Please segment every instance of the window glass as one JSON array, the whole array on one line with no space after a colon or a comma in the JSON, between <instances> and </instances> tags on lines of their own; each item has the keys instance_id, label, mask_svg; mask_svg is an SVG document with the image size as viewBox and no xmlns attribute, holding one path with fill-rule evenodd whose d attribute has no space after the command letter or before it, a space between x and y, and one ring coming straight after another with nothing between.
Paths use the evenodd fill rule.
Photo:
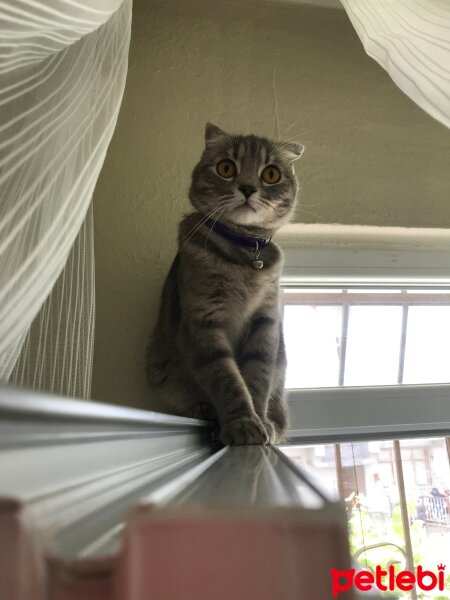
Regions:
<instances>
[{"instance_id":1,"label":"window glass","mask_svg":"<svg viewBox=\"0 0 450 600\"><path fill-rule=\"evenodd\" d=\"M450 381L450 298L447 290L439 292L392 290L317 290L291 290L285 293L284 324L288 362L286 387L290 388L309 387L390 385L398 383L441 383ZM284 451L293 459L314 472L329 491L345 500L353 558L362 568L374 571L378 564L384 570L392 564L396 572L407 569L408 538L411 542L414 565L436 573L438 564L450 565L450 440L442 438L370 441L363 442L284 447ZM421 593L413 598L439 600L450 600L450 574L446 570L446 590ZM411 598L411 593L395 589L396 598Z\"/></svg>"},{"instance_id":2,"label":"window glass","mask_svg":"<svg viewBox=\"0 0 450 600\"><path fill-rule=\"evenodd\" d=\"M344 385L356 386L360 385L392 385L397 383L398 379L400 345L402 318L402 308L397 306L351 306L349 312L344 381Z\"/></svg>"},{"instance_id":3,"label":"window glass","mask_svg":"<svg viewBox=\"0 0 450 600\"><path fill-rule=\"evenodd\" d=\"M393 564L396 573L407 569L404 523L411 542L415 566L437 573L437 564L450 565L450 473L448 452L445 439L441 438L403 440L399 442L399 455L405 486L403 495L399 487L398 466L396 459L395 444L394 440L360 442L339 444L340 452L336 454L336 446L331 444L322 445L290 446L283 449L290 458L312 471L328 491L338 496L340 491L345 504L350 538L350 547L353 558L362 569L374 571L378 565L384 570ZM446 572L447 582L445 591L433 590L417 597L421 599L450 600L450 576ZM395 589L396 598L411 598L410 593Z\"/></svg>"},{"instance_id":4,"label":"window glass","mask_svg":"<svg viewBox=\"0 0 450 600\"><path fill-rule=\"evenodd\" d=\"M445 383L450 381L450 306L435 306L411 306L408 311L408 318L403 383L415 384L420 383Z\"/></svg>"},{"instance_id":5,"label":"window glass","mask_svg":"<svg viewBox=\"0 0 450 600\"><path fill-rule=\"evenodd\" d=\"M286 378L286 388L295 388L337 386L339 381L339 360L342 312L342 308L338 306L309 306L287 305L284 310L284 333L288 363Z\"/></svg>"},{"instance_id":6,"label":"window glass","mask_svg":"<svg viewBox=\"0 0 450 600\"><path fill-rule=\"evenodd\" d=\"M286 377L286 388L327 387L342 385L354 386L439 383L450 383L450 297L447 291L366 290L304 289L287 289L283 291L284 307L284 328L288 365Z\"/></svg>"}]
</instances>

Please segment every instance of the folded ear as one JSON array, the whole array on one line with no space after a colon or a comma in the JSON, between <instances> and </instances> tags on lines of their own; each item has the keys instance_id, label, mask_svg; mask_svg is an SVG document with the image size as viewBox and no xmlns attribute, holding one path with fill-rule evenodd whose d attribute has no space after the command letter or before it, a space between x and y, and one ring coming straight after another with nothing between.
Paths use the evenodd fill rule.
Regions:
<instances>
[{"instance_id":1,"label":"folded ear","mask_svg":"<svg viewBox=\"0 0 450 600\"><path fill-rule=\"evenodd\" d=\"M218 127L208 122L205 129L205 142L207 145L211 143L215 143L217 141L221 138L227 137L227 134Z\"/></svg>"},{"instance_id":2,"label":"folded ear","mask_svg":"<svg viewBox=\"0 0 450 600\"><path fill-rule=\"evenodd\" d=\"M303 153L305 148L302 144L295 142L285 142L282 146L283 150L285 153L288 159L292 162L300 158Z\"/></svg>"}]
</instances>

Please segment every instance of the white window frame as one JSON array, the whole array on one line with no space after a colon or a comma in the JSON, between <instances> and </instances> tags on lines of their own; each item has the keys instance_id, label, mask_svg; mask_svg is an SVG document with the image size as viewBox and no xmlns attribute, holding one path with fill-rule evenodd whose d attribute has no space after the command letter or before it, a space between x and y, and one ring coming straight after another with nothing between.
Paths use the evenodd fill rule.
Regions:
<instances>
[{"instance_id":1,"label":"white window frame","mask_svg":"<svg viewBox=\"0 0 450 600\"><path fill-rule=\"evenodd\" d=\"M450 289L450 230L337 225L315 225L294 224L283 227L275 238L284 251L285 259L281 280L282 287L309 288L369 288ZM299 389L288 390L291 420L289 443L347 441L357 439L450 436L450 384L409 385Z\"/></svg>"}]
</instances>

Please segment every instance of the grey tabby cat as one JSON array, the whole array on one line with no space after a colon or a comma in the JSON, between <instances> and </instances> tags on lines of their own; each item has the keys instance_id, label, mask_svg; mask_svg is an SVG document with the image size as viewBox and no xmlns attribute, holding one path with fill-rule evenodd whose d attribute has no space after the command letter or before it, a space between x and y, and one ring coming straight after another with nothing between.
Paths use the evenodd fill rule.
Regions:
<instances>
[{"instance_id":1,"label":"grey tabby cat","mask_svg":"<svg viewBox=\"0 0 450 600\"><path fill-rule=\"evenodd\" d=\"M205 149L193 172L189 198L195 210L184 217L179 226L179 249L164 285L159 316L150 344L147 361L148 380L152 391L152 408L169 413L212 420L218 423L221 443L234 445L279 443L286 434L288 424L284 388L286 362L280 320L279 295L279 278L282 261L281 250L270 240L276 230L288 221L295 204L297 189L292 163L302 155L303 147L298 143L276 142L254 136L229 135L214 125L206 124Z\"/></svg>"}]
</instances>

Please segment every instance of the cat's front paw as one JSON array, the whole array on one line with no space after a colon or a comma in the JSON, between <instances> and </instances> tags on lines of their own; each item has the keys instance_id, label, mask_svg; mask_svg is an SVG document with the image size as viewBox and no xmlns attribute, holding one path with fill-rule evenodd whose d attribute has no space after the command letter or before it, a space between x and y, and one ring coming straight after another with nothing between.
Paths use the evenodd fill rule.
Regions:
<instances>
[{"instance_id":1,"label":"cat's front paw","mask_svg":"<svg viewBox=\"0 0 450 600\"><path fill-rule=\"evenodd\" d=\"M277 440L277 433L275 428L271 421L267 419L263 419L262 422L267 433L269 441L270 444L274 444Z\"/></svg>"},{"instance_id":2,"label":"cat's front paw","mask_svg":"<svg viewBox=\"0 0 450 600\"><path fill-rule=\"evenodd\" d=\"M269 443L269 436L264 426L258 417L243 417L243 418L232 421L222 426L220 432L220 440L225 445L263 445Z\"/></svg>"}]
</instances>

